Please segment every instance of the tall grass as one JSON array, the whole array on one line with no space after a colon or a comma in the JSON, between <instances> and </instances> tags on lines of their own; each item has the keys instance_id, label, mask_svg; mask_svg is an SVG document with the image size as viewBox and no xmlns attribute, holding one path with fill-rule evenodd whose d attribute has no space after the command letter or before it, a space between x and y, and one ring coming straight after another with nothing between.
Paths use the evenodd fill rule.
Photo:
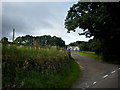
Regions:
<instances>
[{"instance_id":1,"label":"tall grass","mask_svg":"<svg viewBox=\"0 0 120 90\"><path fill-rule=\"evenodd\" d=\"M2 64L3 74L3 78L2 82L3 88L63 88L69 88L79 75L80 69L78 65L73 59L69 58L67 51L63 50L58 50L54 48L47 48L45 49L41 48L41 49L25 47L17 48L16 46L12 46L8 47L7 46L3 46L2 49Z\"/></svg>"}]
</instances>

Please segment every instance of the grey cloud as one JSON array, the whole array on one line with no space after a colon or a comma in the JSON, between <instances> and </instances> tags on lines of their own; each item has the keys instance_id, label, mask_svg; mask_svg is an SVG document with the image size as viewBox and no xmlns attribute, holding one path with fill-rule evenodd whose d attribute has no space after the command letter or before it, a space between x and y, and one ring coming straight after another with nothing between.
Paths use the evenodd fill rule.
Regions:
<instances>
[{"instance_id":1,"label":"grey cloud","mask_svg":"<svg viewBox=\"0 0 120 90\"><path fill-rule=\"evenodd\" d=\"M13 28L17 29L18 34L19 32L23 32L26 33L27 31L25 30L29 28L28 27L24 20L25 19L14 17L10 17L12 18L5 16L3 16L2 19L2 32L3 36L9 36L10 38L10 33L11 33Z\"/></svg>"},{"instance_id":2,"label":"grey cloud","mask_svg":"<svg viewBox=\"0 0 120 90\"><path fill-rule=\"evenodd\" d=\"M55 2L57 3L51 2L38 2L40 3L34 2L28 2L24 3L16 2L18 3L12 2L5 2L7 3L2 3L2 35L9 38L9 39L12 38L11 33L12 33L12 29L15 28L16 30L16 37L18 37L18 35L25 35L27 34L35 36L36 35L54 35L62 38L66 41L66 45L67 44L74 41L79 39L80 37L77 35L72 33L70 34L71 35L67 34L67 30L64 27L64 21L67 14L68 9L74 4L72 3L61 3ZM84 39L86 38L83 38L80 40Z\"/></svg>"},{"instance_id":3,"label":"grey cloud","mask_svg":"<svg viewBox=\"0 0 120 90\"><path fill-rule=\"evenodd\" d=\"M38 3L40 4L36 3L3 3L3 10L2 15L3 13L2 22L2 32L3 36L8 36L9 38L11 30L14 28L16 28L18 33L25 33L23 34L28 33L28 34L32 33L33 30L37 28L42 28L47 29L45 28L50 28L54 27L48 22L48 18L49 19L53 18L52 12L47 11L49 10L48 7L47 7L49 4L46 6L46 4L44 3ZM44 4L45 4L45 6L43 5Z\"/></svg>"}]
</instances>

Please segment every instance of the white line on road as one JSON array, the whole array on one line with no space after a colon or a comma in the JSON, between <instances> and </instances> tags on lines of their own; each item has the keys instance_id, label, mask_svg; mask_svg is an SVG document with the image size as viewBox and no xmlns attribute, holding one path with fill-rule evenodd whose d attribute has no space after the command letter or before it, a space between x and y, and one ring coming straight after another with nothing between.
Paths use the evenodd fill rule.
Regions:
<instances>
[{"instance_id":1,"label":"white line on road","mask_svg":"<svg viewBox=\"0 0 120 90\"><path fill-rule=\"evenodd\" d=\"M109 77L107 76L109 75L105 75L105 76L102 77L104 78Z\"/></svg>"},{"instance_id":2,"label":"white line on road","mask_svg":"<svg viewBox=\"0 0 120 90\"><path fill-rule=\"evenodd\" d=\"M97 83L98 82L94 82L93 85Z\"/></svg>"},{"instance_id":3,"label":"white line on road","mask_svg":"<svg viewBox=\"0 0 120 90\"><path fill-rule=\"evenodd\" d=\"M110 73L115 73L117 71L113 71Z\"/></svg>"},{"instance_id":4,"label":"white line on road","mask_svg":"<svg viewBox=\"0 0 120 90\"><path fill-rule=\"evenodd\" d=\"M120 68L119 67L119 69L120 69Z\"/></svg>"}]
</instances>

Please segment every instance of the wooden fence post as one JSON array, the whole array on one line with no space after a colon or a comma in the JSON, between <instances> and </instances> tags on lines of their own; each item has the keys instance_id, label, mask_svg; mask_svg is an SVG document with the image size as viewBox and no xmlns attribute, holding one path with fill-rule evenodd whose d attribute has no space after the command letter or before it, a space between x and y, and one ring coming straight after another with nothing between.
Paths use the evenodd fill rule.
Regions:
<instances>
[{"instance_id":1,"label":"wooden fence post","mask_svg":"<svg viewBox=\"0 0 120 90\"><path fill-rule=\"evenodd\" d=\"M68 52L70 58L71 56L71 50L69 48Z\"/></svg>"}]
</instances>

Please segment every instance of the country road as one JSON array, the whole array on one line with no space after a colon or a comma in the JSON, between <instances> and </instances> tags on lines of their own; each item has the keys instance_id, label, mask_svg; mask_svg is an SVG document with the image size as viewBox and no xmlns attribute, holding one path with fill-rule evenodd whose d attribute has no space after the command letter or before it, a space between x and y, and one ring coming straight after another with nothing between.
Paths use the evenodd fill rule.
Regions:
<instances>
[{"instance_id":1,"label":"country road","mask_svg":"<svg viewBox=\"0 0 120 90\"><path fill-rule=\"evenodd\" d=\"M71 56L78 62L81 68L81 73L79 77L72 87L73 88L84 88L82 89L91 88L119 88L118 81L118 74L120 71L120 69L118 65L109 64L98 61L95 60L86 56L83 56L73 52L71 52Z\"/></svg>"}]
</instances>

